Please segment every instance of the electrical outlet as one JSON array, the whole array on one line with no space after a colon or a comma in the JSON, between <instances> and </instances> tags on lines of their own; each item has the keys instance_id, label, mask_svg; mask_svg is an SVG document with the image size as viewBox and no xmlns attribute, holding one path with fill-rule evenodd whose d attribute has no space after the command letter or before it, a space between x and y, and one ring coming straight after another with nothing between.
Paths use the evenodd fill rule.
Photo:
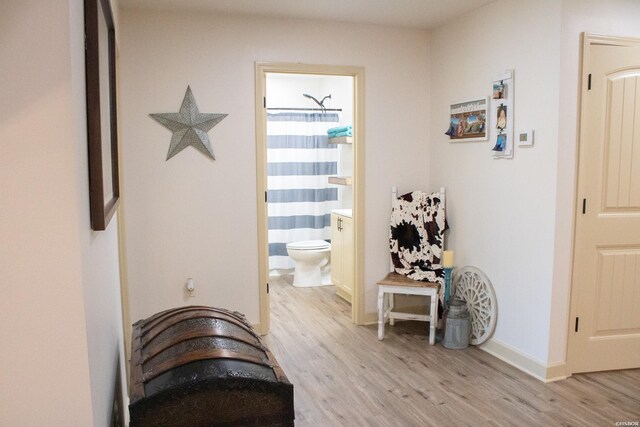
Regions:
<instances>
[{"instance_id":1,"label":"electrical outlet","mask_svg":"<svg viewBox=\"0 0 640 427\"><path fill-rule=\"evenodd\" d=\"M195 295L195 284L193 279L192 278L188 278L185 285L185 288L189 295L189 297L194 297Z\"/></svg>"}]
</instances>

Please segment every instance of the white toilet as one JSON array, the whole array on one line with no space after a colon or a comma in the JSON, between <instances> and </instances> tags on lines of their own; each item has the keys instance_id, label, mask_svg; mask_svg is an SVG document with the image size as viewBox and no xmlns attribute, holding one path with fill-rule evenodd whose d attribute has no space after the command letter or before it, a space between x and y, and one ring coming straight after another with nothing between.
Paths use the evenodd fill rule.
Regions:
<instances>
[{"instance_id":1,"label":"white toilet","mask_svg":"<svg viewBox=\"0 0 640 427\"><path fill-rule=\"evenodd\" d=\"M324 286L332 284L331 279L329 262L331 249L331 244L323 240L309 240L305 241L293 242L286 245L288 255L295 261L295 265L293 285L297 287Z\"/></svg>"}]
</instances>

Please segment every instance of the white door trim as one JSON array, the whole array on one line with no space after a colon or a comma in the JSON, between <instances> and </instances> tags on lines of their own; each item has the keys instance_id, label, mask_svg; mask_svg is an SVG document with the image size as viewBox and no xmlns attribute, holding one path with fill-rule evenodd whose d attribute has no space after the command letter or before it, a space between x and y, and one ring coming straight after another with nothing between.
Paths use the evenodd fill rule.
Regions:
<instances>
[{"instance_id":1,"label":"white door trim","mask_svg":"<svg viewBox=\"0 0 640 427\"><path fill-rule=\"evenodd\" d=\"M269 297L267 292L268 274L268 240L266 192L267 188L266 151L266 118L264 103L266 92L266 73L280 73L349 76L354 78L354 140L353 145L354 155L353 192L354 201L353 210L354 232L354 283L352 301L352 321L357 324L365 324L364 309L364 198L364 147L365 136L364 111L364 67L304 64L294 63L255 62L255 106L256 128L256 164L258 239L260 325L255 325L261 334L268 334L270 319Z\"/></svg>"}]
</instances>

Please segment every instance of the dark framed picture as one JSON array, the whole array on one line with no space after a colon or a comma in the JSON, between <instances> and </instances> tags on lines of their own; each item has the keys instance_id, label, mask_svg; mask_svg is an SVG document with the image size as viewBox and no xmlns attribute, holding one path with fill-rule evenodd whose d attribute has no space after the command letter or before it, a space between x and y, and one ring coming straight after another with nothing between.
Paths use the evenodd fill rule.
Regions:
<instances>
[{"instance_id":1,"label":"dark framed picture","mask_svg":"<svg viewBox=\"0 0 640 427\"><path fill-rule=\"evenodd\" d=\"M116 108L115 41L114 23L109 0L84 0L86 52L86 93L90 207L91 226L93 230L104 230L117 209L119 201L118 150Z\"/></svg>"},{"instance_id":2,"label":"dark framed picture","mask_svg":"<svg viewBox=\"0 0 640 427\"><path fill-rule=\"evenodd\" d=\"M468 101L450 104L450 121L448 130L444 133L449 136L450 140L467 141L485 141L488 139L487 128L488 97Z\"/></svg>"}]
</instances>

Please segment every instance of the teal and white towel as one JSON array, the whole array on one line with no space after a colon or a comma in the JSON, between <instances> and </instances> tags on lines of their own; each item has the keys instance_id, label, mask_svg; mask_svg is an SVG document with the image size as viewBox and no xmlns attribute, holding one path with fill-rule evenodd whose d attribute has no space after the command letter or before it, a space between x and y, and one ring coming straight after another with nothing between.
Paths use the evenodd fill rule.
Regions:
<instances>
[{"instance_id":1,"label":"teal and white towel","mask_svg":"<svg viewBox=\"0 0 640 427\"><path fill-rule=\"evenodd\" d=\"M349 136L348 137L352 136L352 131L342 131L344 132L332 133L328 134L329 139L330 138L341 137Z\"/></svg>"},{"instance_id":2,"label":"teal and white towel","mask_svg":"<svg viewBox=\"0 0 640 427\"><path fill-rule=\"evenodd\" d=\"M352 131L352 127L350 124L349 126L345 126L335 127L328 129L327 132L329 134L334 133L338 133L346 131Z\"/></svg>"},{"instance_id":3,"label":"teal and white towel","mask_svg":"<svg viewBox=\"0 0 640 427\"><path fill-rule=\"evenodd\" d=\"M347 126L334 127L327 130L327 133L330 138L336 137L347 136L352 136L352 131L353 127L351 125Z\"/></svg>"}]
</instances>

